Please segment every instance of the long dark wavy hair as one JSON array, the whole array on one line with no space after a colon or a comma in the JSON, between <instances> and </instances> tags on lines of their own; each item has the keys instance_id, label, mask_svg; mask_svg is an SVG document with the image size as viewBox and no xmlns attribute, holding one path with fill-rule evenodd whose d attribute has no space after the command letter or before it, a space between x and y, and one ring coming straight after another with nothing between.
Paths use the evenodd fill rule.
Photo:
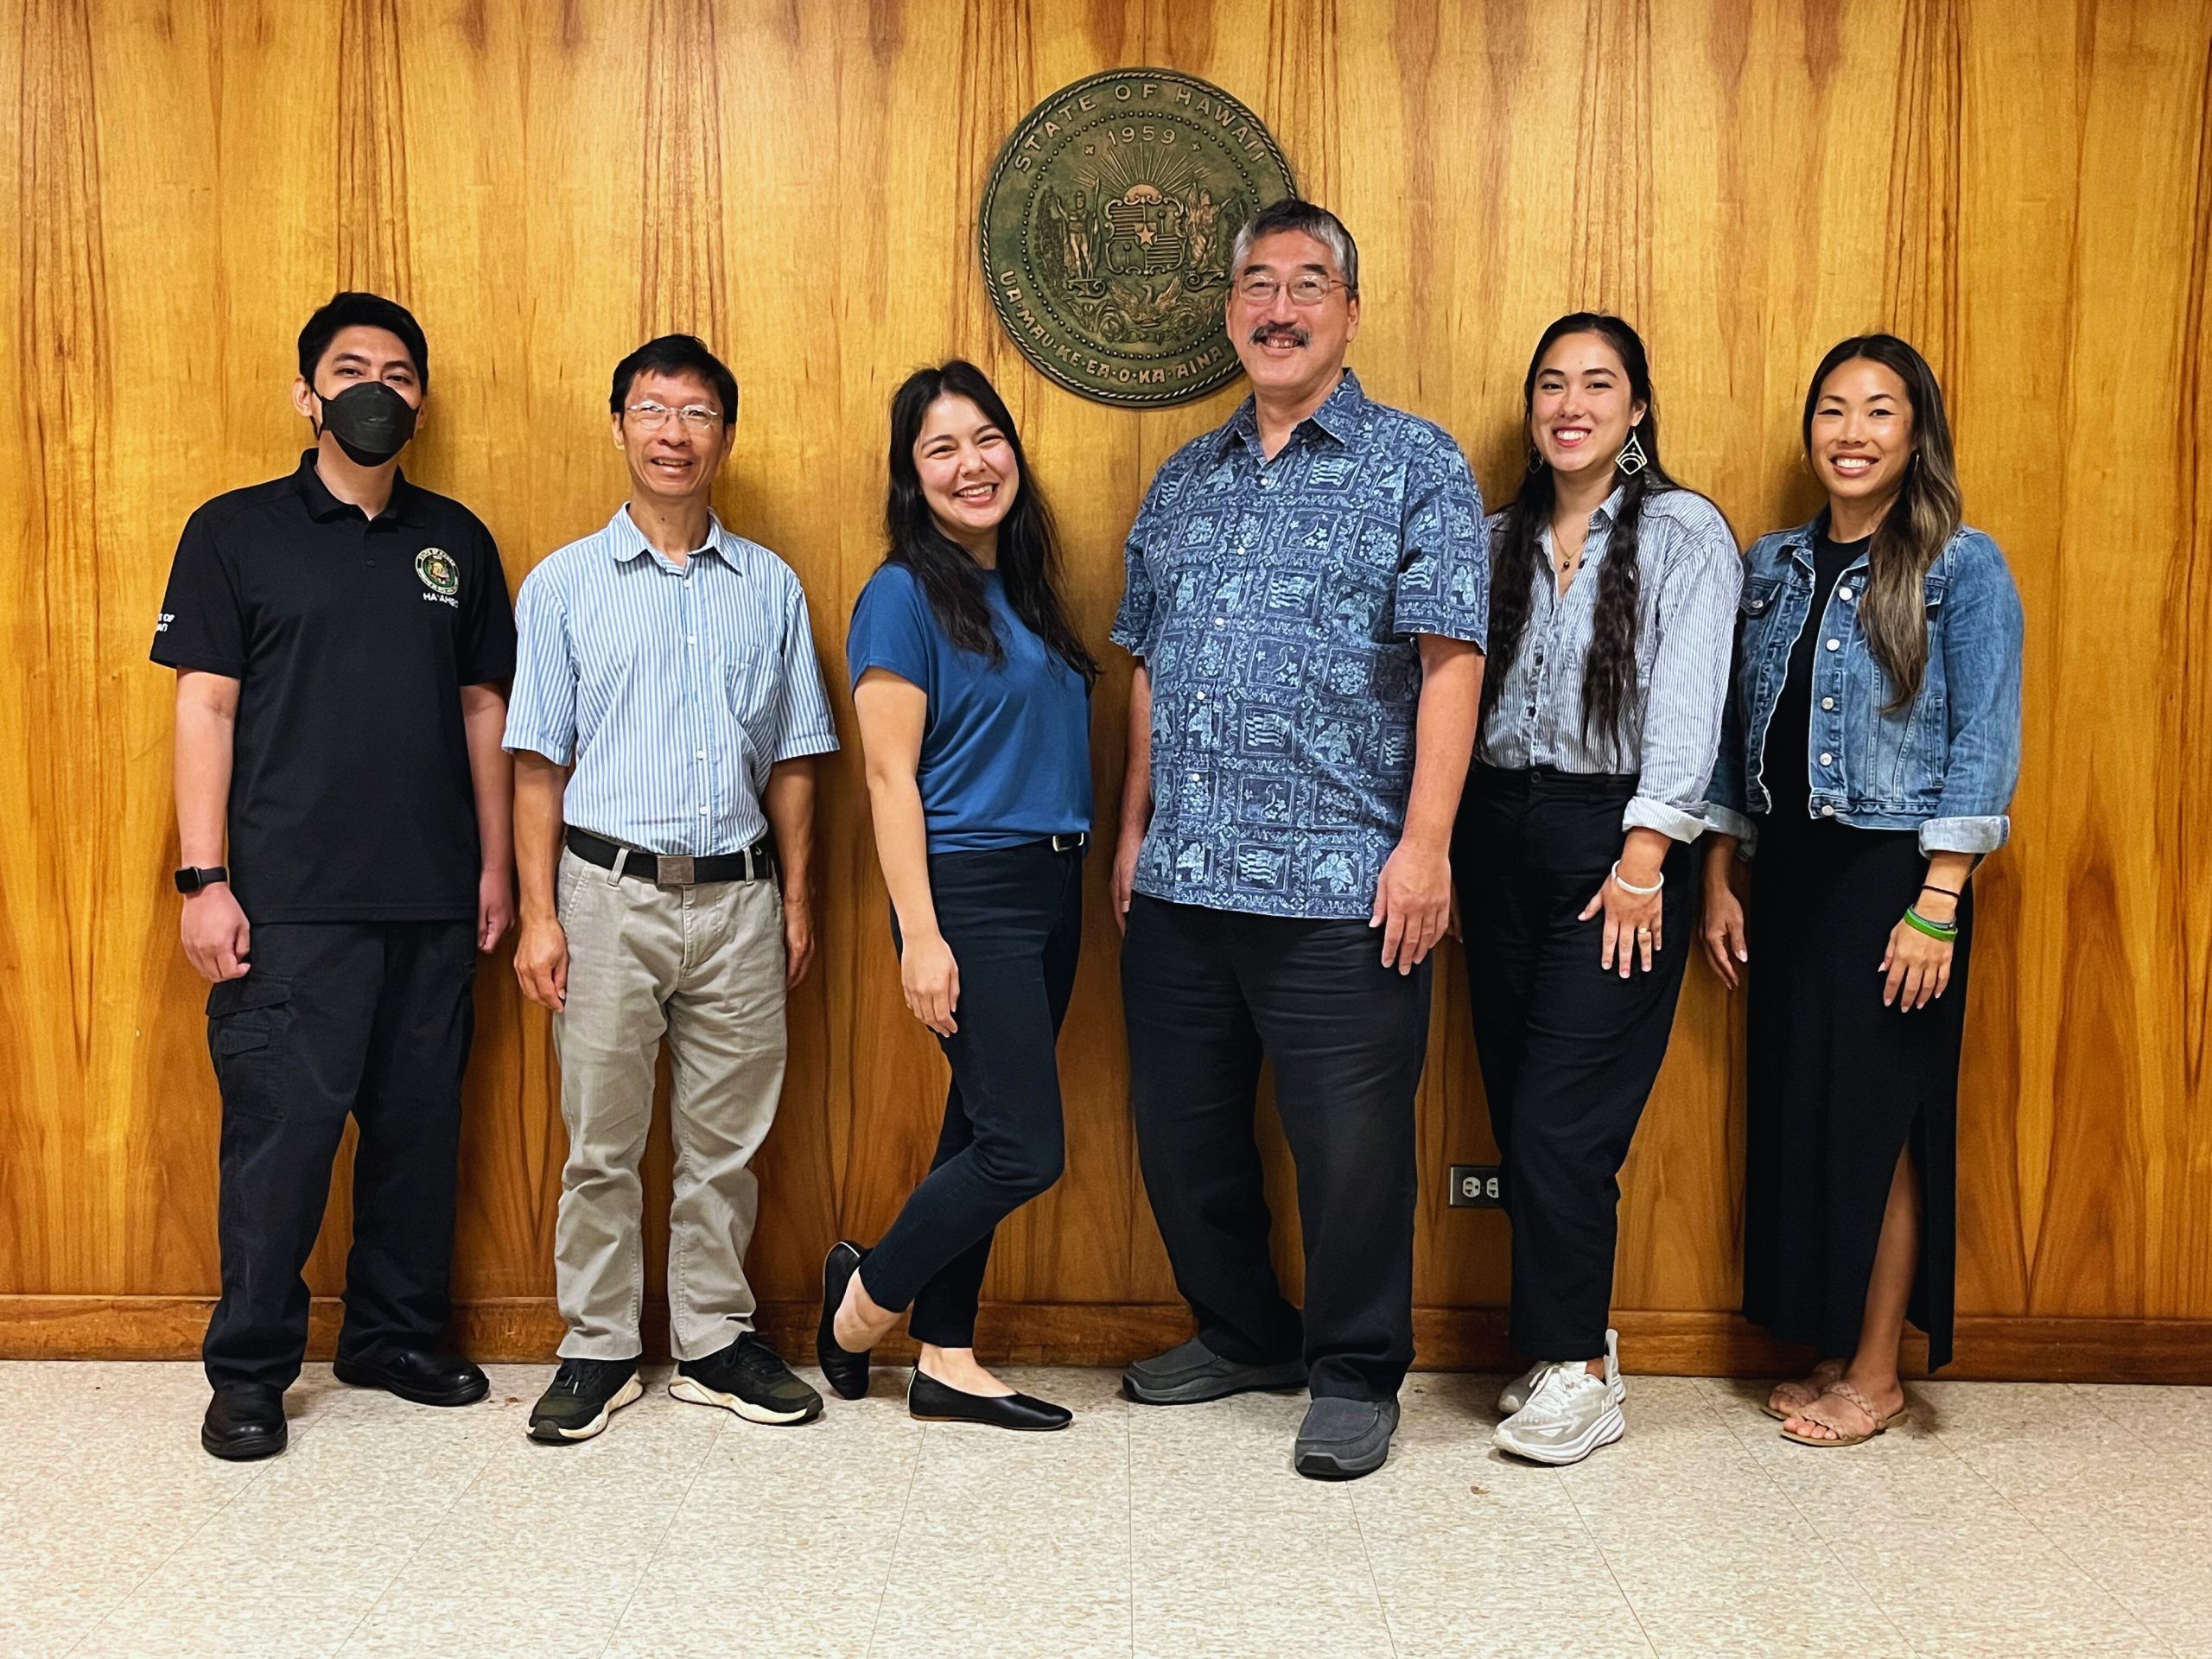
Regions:
<instances>
[{"instance_id":1,"label":"long dark wavy hair","mask_svg":"<svg viewBox=\"0 0 2212 1659\"><path fill-rule=\"evenodd\" d=\"M1812 424L1825 383L1836 370L1853 360L1867 359L1891 370L1903 383L1913 413L1913 442L1900 492L1877 528L1869 551L1869 579L1860 614L1873 656L1895 691L1886 712L1899 713L1917 699L1929 655L1923 578L1961 525L1963 508L1948 423L1939 385L1929 364L1912 346L1893 334L1876 334L1846 339L1826 353L1812 378L1805 402L1801 435L1808 463L1812 461Z\"/></svg>"},{"instance_id":2,"label":"long dark wavy hair","mask_svg":"<svg viewBox=\"0 0 2212 1659\"><path fill-rule=\"evenodd\" d=\"M1640 582L1637 556L1643 505L1653 492L1681 488L1660 463L1657 413L1643 342L1627 321L1605 313L1579 312L1559 318L1544 331L1529 361L1523 387L1524 437L1532 421L1534 385L1546 355L1559 339L1572 334L1593 332L1605 339L1622 360L1632 400L1644 404L1644 415L1631 429L1648 461L1633 474L1615 471L1624 494L1599 573L1592 637L1585 666L1581 718L1583 741L1595 730L1618 753L1624 719L1637 681ZM1531 590L1541 560L1541 537L1556 506L1555 480L1529 437L1530 468L1493 544L1489 642L1491 661L1498 667L1484 677L1481 714L1486 721L1503 685L1503 666L1513 662L1529 615Z\"/></svg>"},{"instance_id":3,"label":"long dark wavy hair","mask_svg":"<svg viewBox=\"0 0 2212 1659\"><path fill-rule=\"evenodd\" d=\"M1015 423L987 375L967 360L956 359L912 373L896 391L891 406L887 516L889 545L885 562L908 568L918 581L939 625L956 645L997 664L1004 659L1004 648L988 607L984 568L939 527L925 498L913 450L929 408L942 395L968 399L1005 435L1017 463L1018 490L998 531L996 565L1011 610L1089 686L1098 677L1099 666L1072 627L1059 593L1060 562L1054 518L1032 474Z\"/></svg>"}]
</instances>

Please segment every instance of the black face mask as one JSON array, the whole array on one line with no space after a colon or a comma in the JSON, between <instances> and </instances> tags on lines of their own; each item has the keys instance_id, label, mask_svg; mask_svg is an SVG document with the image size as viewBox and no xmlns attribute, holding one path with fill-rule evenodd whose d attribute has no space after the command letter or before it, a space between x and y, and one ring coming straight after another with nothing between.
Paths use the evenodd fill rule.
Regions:
<instances>
[{"instance_id":1,"label":"black face mask","mask_svg":"<svg viewBox=\"0 0 2212 1659\"><path fill-rule=\"evenodd\" d=\"M413 436L418 412L396 391L380 381L353 385L334 397L322 399L323 425L350 459L364 467L379 467L392 460Z\"/></svg>"}]
</instances>

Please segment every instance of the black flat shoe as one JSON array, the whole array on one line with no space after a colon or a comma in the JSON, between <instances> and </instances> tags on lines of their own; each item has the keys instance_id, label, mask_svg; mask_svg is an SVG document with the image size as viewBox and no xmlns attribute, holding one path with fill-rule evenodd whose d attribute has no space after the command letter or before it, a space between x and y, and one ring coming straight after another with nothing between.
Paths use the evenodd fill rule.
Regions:
<instances>
[{"instance_id":1,"label":"black flat shoe","mask_svg":"<svg viewBox=\"0 0 2212 1659\"><path fill-rule=\"evenodd\" d=\"M339 1359L333 1366L336 1379L351 1386L381 1389L416 1403L440 1407L455 1407L475 1403L488 1393L488 1379L479 1367L454 1355L424 1350L389 1350L378 1360Z\"/></svg>"},{"instance_id":2,"label":"black flat shoe","mask_svg":"<svg viewBox=\"0 0 2212 1659\"><path fill-rule=\"evenodd\" d=\"M212 1456L228 1461L248 1461L274 1456L286 1450L288 1432L281 1390L260 1385L235 1385L215 1389L204 1417L201 1435L202 1448Z\"/></svg>"},{"instance_id":3,"label":"black flat shoe","mask_svg":"<svg viewBox=\"0 0 2212 1659\"><path fill-rule=\"evenodd\" d=\"M1071 1413L1063 1407L1020 1393L1004 1396L974 1395L932 1379L917 1369L913 1373L906 1400L911 1417L922 1421L966 1421L1018 1431L1050 1431L1065 1428L1071 1421Z\"/></svg>"},{"instance_id":4,"label":"black flat shoe","mask_svg":"<svg viewBox=\"0 0 2212 1659\"><path fill-rule=\"evenodd\" d=\"M817 1342L817 1358L825 1377L838 1395L846 1400L859 1400L867 1395L869 1381L869 1351L848 1351L836 1342L834 1327L835 1314L843 1301L849 1284L868 1252L849 1240L841 1240L827 1253L823 1268L823 1303Z\"/></svg>"}]
</instances>

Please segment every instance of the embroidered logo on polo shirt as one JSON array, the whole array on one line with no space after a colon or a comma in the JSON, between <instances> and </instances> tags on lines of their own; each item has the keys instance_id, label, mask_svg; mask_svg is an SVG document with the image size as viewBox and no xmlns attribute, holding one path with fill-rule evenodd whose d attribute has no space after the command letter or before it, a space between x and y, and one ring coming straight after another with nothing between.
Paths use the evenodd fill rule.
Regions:
<instances>
[{"instance_id":1,"label":"embroidered logo on polo shirt","mask_svg":"<svg viewBox=\"0 0 2212 1659\"><path fill-rule=\"evenodd\" d=\"M443 550L432 547L422 550L415 558L415 570L429 593L425 597L434 597L453 604L460 585L457 563Z\"/></svg>"}]
</instances>

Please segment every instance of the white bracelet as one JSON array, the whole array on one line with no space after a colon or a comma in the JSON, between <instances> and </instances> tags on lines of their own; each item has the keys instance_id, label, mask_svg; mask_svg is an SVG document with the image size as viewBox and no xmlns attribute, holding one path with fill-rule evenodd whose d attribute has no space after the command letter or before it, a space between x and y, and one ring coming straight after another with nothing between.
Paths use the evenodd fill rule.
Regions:
<instances>
[{"instance_id":1,"label":"white bracelet","mask_svg":"<svg viewBox=\"0 0 2212 1659\"><path fill-rule=\"evenodd\" d=\"M1659 893L1663 888L1666 879L1662 869L1656 883L1649 887L1637 887L1624 880L1620 874L1618 860L1612 864L1610 878L1615 885L1625 893L1636 897L1648 897Z\"/></svg>"}]
</instances>

